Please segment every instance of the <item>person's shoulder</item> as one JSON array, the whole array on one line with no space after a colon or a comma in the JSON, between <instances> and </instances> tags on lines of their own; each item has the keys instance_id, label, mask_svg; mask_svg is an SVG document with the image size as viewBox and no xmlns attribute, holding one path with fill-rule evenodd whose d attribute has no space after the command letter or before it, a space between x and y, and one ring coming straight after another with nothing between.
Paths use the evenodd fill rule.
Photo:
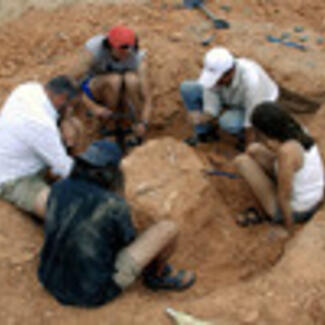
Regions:
<instances>
[{"instance_id":1,"label":"person's shoulder","mask_svg":"<svg viewBox=\"0 0 325 325\"><path fill-rule=\"evenodd\" d=\"M16 94L22 94L27 93L31 91L38 91L43 92L43 90L44 88L42 84L36 81L28 81L19 85L13 90L12 94L18 95Z\"/></svg>"},{"instance_id":2,"label":"person's shoulder","mask_svg":"<svg viewBox=\"0 0 325 325\"><path fill-rule=\"evenodd\" d=\"M103 34L99 34L97 35L96 35L87 40L84 47L88 50L92 52L95 51L97 51L102 48L102 44L105 38L105 35Z\"/></svg>"},{"instance_id":3,"label":"person's shoulder","mask_svg":"<svg viewBox=\"0 0 325 325\"><path fill-rule=\"evenodd\" d=\"M298 141L294 140L288 140L283 143L279 149L279 158L293 163L294 165L299 166L302 164L304 152L304 148L302 146Z\"/></svg>"},{"instance_id":4,"label":"person's shoulder","mask_svg":"<svg viewBox=\"0 0 325 325\"><path fill-rule=\"evenodd\" d=\"M261 67L254 61L246 58L240 58L236 59L236 66L239 71L240 78L242 83L249 87L253 87L258 86L259 82L259 76Z\"/></svg>"}]
</instances>

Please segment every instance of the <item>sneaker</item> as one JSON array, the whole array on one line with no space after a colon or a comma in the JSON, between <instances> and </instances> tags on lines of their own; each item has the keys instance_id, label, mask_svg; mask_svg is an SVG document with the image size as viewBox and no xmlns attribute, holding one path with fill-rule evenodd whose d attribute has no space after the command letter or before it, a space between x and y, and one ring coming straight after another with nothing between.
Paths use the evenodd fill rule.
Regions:
<instances>
[{"instance_id":1,"label":"sneaker","mask_svg":"<svg viewBox=\"0 0 325 325\"><path fill-rule=\"evenodd\" d=\"M215 129L211 129L209 132L205 133L201 133L191 137L185 139L184 142L191 146L195 146L199 143L209 143L217 141L221 138Z\"/></svg>"},{"instance_id":2,"label":"sneaker","mask_svg":"<svg viewBox=\"0 0 325 325\"><path fill-rule=\"evenodd\" d=\"M240 132L236 137L237 138L237 142L235 146L235 147L238 151L243 152L245 151L246 139L244 132Z\"/></svg>"},{"instance_id":3,"label":"sneaker","mask_svg":"<svg viewBox=\"0 0 325 325\"><path fill-rule=\"evenodd\" d=\"M195 146L198 144L199 140L198 142L198 137L196 136L191 136L193 137L189 137L185 139L184 138L184 142L190 146L196 147Z\"/></svg>"}]
</instances>

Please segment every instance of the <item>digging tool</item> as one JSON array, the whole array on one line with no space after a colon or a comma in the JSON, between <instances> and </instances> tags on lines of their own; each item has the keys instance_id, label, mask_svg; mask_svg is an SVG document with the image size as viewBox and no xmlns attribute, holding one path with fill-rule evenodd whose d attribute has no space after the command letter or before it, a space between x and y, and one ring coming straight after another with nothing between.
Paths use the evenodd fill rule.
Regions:
<instances>
[{"instance_id":1,"label":"digging tool","mask_svg":"<svg viewBox=\"0 0 325 325\"><path fill-rule=\"evenodd\" d=\"M204 12L209 19L211 19L216 29L226 29L230 27L230 26L229 22L223 19L220 19L218 18L209 10L203 5L204 0L183 0L184 5L188 8L192 9L194 8L198 8Z\"/></svg>"},{"instance_id":2,"label":"digging tool","mask_svg":"<svg viewBox=\"0 0 325 325\"><path fill-rule=\"evenodd\" d=\"M206 175L215 176L222 176L227 177L231 179L234 179L239 178L239 175L236 174L231 172L228 172L216 169L217 168L212 168L214 169L206 169L202 170Z\"/></svg>"},{"instance_id":3,"label":"digging tool","mask_svg":"<svg viewBox=\"0 0 325 325\"><path fill-rule=\"evenodd\" d=\"M288 41L284 40L278 37L276 37L272 35L267 35L266 37L267 41L271 42L272 43L277 43L282 44L286 46L295 48L300 50L305 51L308 49L307 46L297 43L298 42Z\"/></svg>"},{"instance_id":4,"label":"digging tool","mask_svg":"<svg viewBox=\"0 0 325 325\"><path fill-rule=\"evenodd\" d=\"M129 135L133 135L134 133L132 126L125 126L125 120L133 124L137 122L134 106L128 101L128 112L113 112L110 117L115 123L115 128L111 129L103 128L100 132L101 136L109 137L114 136L121 149L125 153L127 148L137 146L142 144L143 140L141 137L135 136L132 138L127 140L126 137Z\"/></svg>"}]
</instances>

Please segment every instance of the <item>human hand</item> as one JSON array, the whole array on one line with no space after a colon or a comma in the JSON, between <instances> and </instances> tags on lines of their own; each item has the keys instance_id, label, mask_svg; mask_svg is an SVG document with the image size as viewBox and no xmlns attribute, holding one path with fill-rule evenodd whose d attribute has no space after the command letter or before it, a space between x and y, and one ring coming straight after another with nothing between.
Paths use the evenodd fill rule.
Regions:
<instances>
[{"instance_id":1,"label":"human hand","mask_svg":"<svg viewBox=\"0 0 325 325\"><path fill-rule=\"evenodd\" d=\"M107 108L101 107L96 109L95 114L98 118L105 120L106 120L112 117L112 111Z\"/></svg>"},{"instance_id":2,"label":"human hand","mask_svg":"<svg viewBox=\"0 0 325 325\"><path fill-rule=\"evenodd\" d=\"M147 126L145 122L140 122L134 125L133 130L136 136L141 137L143 137L145 135L147 128Z\"/></svg>"}]
</instances>

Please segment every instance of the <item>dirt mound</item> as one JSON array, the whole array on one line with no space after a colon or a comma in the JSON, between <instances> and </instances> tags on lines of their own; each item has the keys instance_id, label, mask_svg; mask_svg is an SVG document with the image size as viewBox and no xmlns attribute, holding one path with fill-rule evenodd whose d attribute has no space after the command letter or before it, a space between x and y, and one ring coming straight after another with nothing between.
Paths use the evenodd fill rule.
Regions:
<instances>
[{"instance_id":1,"label":"dirt mound","mask_svg":"<svg viewBox=\"0 0 325 325\"><path fill-rule=\"evenodd\" d=\"M323 324L325 318L324 295L324 280L321 273L323 254L322 247L323 211L305 228L297 229L297 237L286 246L288 239L281 229L264 225L243 230L237 227L232 219L239 210L254 203L243 181L218 177L202 178L199 170L208 164L207 153L212 154L222 169L234 171L229 158L237 153L228 145L226 137L217 145L218 153L210 146L201 146L197 152L170 138L148 142L145 146L137 149L126 159L127 191L136 215L144 226L152 218L171 217L184 224L185 234L173 261L178 266L195 270L198 276L197 284L185 293L152 293L138 283L114 303L95 310L83 310L63 307L57 304L41 287L36 278L37 253L42 241L42 229L29 218L1 201L0 226L0 282L2 286L0 297L0 324L7 324L129 324L170 324L163 312L167 305L192 313L204 319L232 319L241 324ZM324 98L325 72L324 54L325 44L316 40L324 35L324 1L317 0L309 1L307 6L303 1L285 0L262 1L258 0L236 1L206 1L207 5L220 17L228 19L231 24L230 30L215 30L198 11L182 9L178 0L140 1L123 1L123 5L117 5L109 0L94 4L75 3L48 12L38 8L31 8L19 18L1 26L0 73L0 101L4 100L10 90L23 81L34 79L43 81L54 74L67 72L76 63L76 54L88 37L104 31L113 24L124 23L136 29L140 37L141 46L147 49L154 104L153 125L150 131L150 139L171 136L179 140L190 133L190 129L186 120L178 89L183 79L196 79L200 71L204 52L213 45L226 45L238 55L251 57L260 62L287 91L284 102L302 110L317 108ZM319 141L324 153L325 108L317 113L309 128ZM307 51L268 42L266 35L280 36L283 32L290 33L290 40L308 46ZM95 122L81 113L87 132L85 144L94 137ZM209 47L203 47L200 42L210 36L215 36ZM301 33L293 31L298 26L304 27ZM156 201L149 200L154 192ZM10 7L21 2L10 2ZM308 36L303 42L300 36Z\"/></svg>"},{"instance_id":2,"label":"dirt mound","mask_svg":"<svg viewBox=\"0 0 325 325\"><path fill-rule=\"evenodd\" d=\"M123 168L126 178L126 196L132 205L133 211L139 215L139 220L135 223L147 226L150 222L160 220L166 218L175 220L184 232L193 234L199 230L213 218L219 209L227 210L222 201L217 198L216 193L209 179L203 175L204 164L190 147L172 138L162 138L164 139L152 140L133 151L123 162ZM146 222L143 216L147 216L148 222Z\"/></svg>"}]
</instances>

